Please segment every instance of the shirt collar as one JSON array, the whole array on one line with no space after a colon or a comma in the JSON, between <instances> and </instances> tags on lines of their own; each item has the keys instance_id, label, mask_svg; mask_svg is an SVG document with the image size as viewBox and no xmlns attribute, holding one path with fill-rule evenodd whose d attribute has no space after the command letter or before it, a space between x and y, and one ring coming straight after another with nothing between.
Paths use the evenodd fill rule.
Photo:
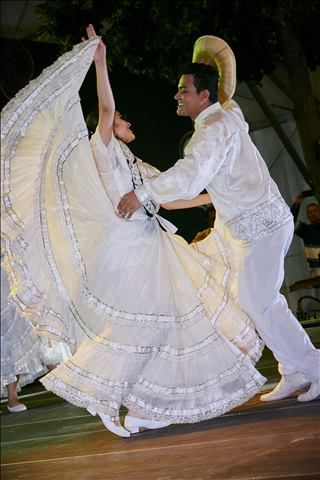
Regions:
<instances>
[{"instance_id":1,"label":"shirt collar","mask_svg":"<svg viewBox=\"0 0 320 480\"><path fill-rule=\"evenodd\" d=\"M205 109L199 113L194 122L195 124L195 126L200 123L208 116L212 113L220 109L221 107L220 103L218 102L216 102Z\"/></svg>"}]
</instances>

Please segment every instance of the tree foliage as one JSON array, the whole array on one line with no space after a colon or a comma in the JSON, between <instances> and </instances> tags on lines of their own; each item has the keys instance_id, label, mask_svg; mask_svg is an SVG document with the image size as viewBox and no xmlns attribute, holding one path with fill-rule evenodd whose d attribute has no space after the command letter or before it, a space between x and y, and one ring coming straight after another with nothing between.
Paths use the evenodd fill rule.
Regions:
<instances>
[{"instance_id":1,"label":"tree foliage","mask_svg":"<svg viewBox=\"0 0 320 480\"><path fill-rule=\"evenodd\" d=\"M194 41L201 35L210 34L222 37L230 44L238 60L238 81L252 79L259 81L264 75L273 71L277 63L282 61L284 53L281 38L281 30L286 23L291 25L300 41L306 55L308 65L311 70L320 64L320 0L220 0L68 0L44 0L37 10L42 23L40 35L44 38L61 44L65 49L78 42L85 31L86 24L90 22L94 24L99 34L103 35L109 47L108 56L110 62L126 66L132 72L164 77L175 83L179 66L190 61Z\"/></svg>"}]
</instances>

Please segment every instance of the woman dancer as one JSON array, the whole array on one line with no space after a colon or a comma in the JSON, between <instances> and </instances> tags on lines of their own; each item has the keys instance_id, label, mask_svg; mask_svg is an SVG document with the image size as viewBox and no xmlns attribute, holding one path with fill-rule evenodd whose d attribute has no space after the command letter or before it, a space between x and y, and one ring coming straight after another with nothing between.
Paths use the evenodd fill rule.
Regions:
<instances>
[{"instance_id":1,"label":"woman dancer","mask_svg":"<svg viewBox=\"0 0 320 480\"><path fill-rule=\"evenodd\" d=\"M43 364L43 358L40 340L34 332L34 328L29 321L19 316L15 308L8 302L9 293L9 289L6 272L1 267L1 398L6 397L8 398L7 408L10 413L20 413L27 409L26 405L20 402L17 394L21 387L30 383L48 371Z\"/></svg>"},{"instance_id":2,"label":"woman dancer","mask_svg":"<svg viewBox=\"0 0 320 480\"><path fill-rule=\"evenodd\" d=\"M258 392L265 379L253 367L261 353L262 345L249 319L234 303L229 292L229 284L232 273L227 252L215 231L204 241L190 246L181 238L168 231L173 226L157 215L157 205L151 218L143 208L129 220L120 218L114 209L123 193L158 173L156 169L136 159L126 145L135 138L130 126L116 111L107 73L105 45L95 35L93 27L88 26L89 39L61 58L27 89L6 112L6 164L13 167L5 169L7 186L5 231L8 243L7 254L18 277L28 277L30 289L17 282L17 296L23 304L26 314L38 320L38 329L67 340L75 352L73 357L42 379L44 386L74 404L86 408L93 414L98 413L107 428L120 436L128 436L141 428L160 428L172 423L195 422L215 417L241 404ZM77 93L94 53L99 104L99 125L89 144ZM32 152L28 171L36 186L36 205L29 216L19 201L20 167L14 170L15 161L20 154L25 158L29 147ZM25 115L25 130L14 150L10 149L10 120L16 108L24 115L30 106L29 121ZM130 409L122 428L119 419L120 404ZM37 145L38 159L33 165L35 140L41 130L42 149ZM24 252L19 249L23 233L29 231ZM195 199L189 206L208 202L207 197ZM38 107L27 101L37 91ZM186 202L167 206L186 207ZM19 213L25 216L19 225ZM38 256L33 256L36 247Z\"/></svg>"},{"instance_id":3,"label":"woman dancer","mask_svg":"<svg viewBox=\"0 0 320 480\"><path fill-rule=\"evenodd\" d=\"M10 301L9 285L6 273L1 266L1 367L0 372L1 398L7 397L7 408L10 413L20 413L27 410L27 406L19 401L18 393L23 386L30 384L36 379L42 376L61 362L66 360L71 354L68 347L59 342L56 346L51 346L46 338L41 339L36 335L34 326L26 319L20 316Z\"/></svg>"}]
</instances>

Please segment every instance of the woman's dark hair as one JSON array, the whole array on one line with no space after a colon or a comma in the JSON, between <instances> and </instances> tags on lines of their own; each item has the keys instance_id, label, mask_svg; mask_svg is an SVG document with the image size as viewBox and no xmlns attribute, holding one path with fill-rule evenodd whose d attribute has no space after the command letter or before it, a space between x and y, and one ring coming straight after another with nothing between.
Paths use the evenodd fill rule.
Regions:
<instances>
[{"instance_id":1,"label":"woman's dark hair","mask_svg":"<svg viewBox=\"0 0 320 480\"><path fill-rule=\"evenodd\" d=\"M184 66L181 71L181 75L193 75L194 80L193 82L196 89L197 93L199 93L204 90L208 90L210 94L209 99L212 103L216 103L218 100L218 85L219 75L215 68L210 65L199 63L194 62Z\"/></svg>"},{"instance_id":2,"label":"woman's dark hair","mask_svg":"<svg viewBox=\"0 0 320 480\"><path fill-rule=\"evenodd\" d=\"M99 114L98 110L93 110L95 111L91 111L86 117L85 121L89 132L89 136L91 137L91 136L95 131L98 124Z\"/></svg>"}]
</instances>

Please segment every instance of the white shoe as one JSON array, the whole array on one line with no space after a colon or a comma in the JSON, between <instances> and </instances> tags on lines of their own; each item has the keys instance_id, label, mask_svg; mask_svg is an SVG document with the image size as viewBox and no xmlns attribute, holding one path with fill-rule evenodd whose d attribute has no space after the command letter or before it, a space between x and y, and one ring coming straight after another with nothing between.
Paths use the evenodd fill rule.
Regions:
<instances>
[{"instance_id":1,"label":"white shoe","mask_svg":"<svg viewBox=\"0 0 320 480\"><path fill-rule=\"evenodd\" d=\"M172 423L170 422L158 421L140 418L127 415L126 415L124 423L125 428L131 432L132 433L138 433L140 430L140 428L147 429L154 429L163 428L168 426Z\"/></svg>"},{"instance_id":2,"label":"white shoe","mask_svg":"<svg viewBox=\"0 0 320 480\"><path fill-rule=\"evenodd\" d=\"M293 393L300 389L304 388L310 384L310 382L303 374L297 373L282 376L281 380L275 388L270 392L266 394L261 395L260 398L261 401L270 401L283 399L289 397Z\"/></svg>"},{"instance_id":3,"label":"white shoe","mask_svg":"<svg viewBox=\"0 0 320 480\"><path fill-rule=\"evenodd\" d=\"M320 397L320 382L316 382L312 383L310 388L308 391L304 393L299 395L297 399L300 402L306 402L314 400Z\"/></svg>"},{"instance_id":4,"label":"white shoe","mask_svg":"<svg viewBox=\"0 0 320 480\"><path fill-rule=\"evenodd\" d=\"M114 423L109 415L103 414L95 411L89 407L88 406L87 411L94 416L98 414L106 428L113 433L121 437L130 437L130 431L127 430L120 425L118 425Z\"/></svg>"},{"instance_id":5,"label":"white shoe","mask_svg":"<svg viewBox=\"0 0 320 480\"><path fill-rule=\"evenodd\" d=\"M11 407L10 408L7 404L7 408L10 413L19 413L27 410L27 408L25 404L20 403L15 406Z\"/></svg>"}]
</instances>

